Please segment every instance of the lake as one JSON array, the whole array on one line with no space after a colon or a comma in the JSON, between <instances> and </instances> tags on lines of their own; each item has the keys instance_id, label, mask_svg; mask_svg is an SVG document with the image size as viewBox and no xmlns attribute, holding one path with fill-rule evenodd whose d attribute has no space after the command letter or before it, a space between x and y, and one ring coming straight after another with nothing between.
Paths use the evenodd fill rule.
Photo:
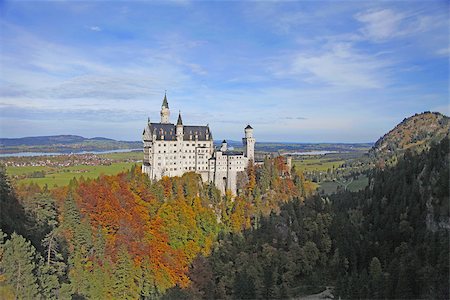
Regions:
<instances>
[{"instance_id":1,"label":"lake","mask_svg":"<svg viewBox=\"0 0 450 300\"><path fill-rule=\"evenodd\" d=\"M117 150L95 151L91 151L69 152L26 152L10 153L6 153L0 154L0 157L22 157L41 156L55 156L60 155L81 154L99 154L116 153L131 152L138 151L142 151L142 149L117 149Z\"/></svg>"},{"instance_id":2,"label":"lake","mask_svg":"<svg viewBox=\"0 0 450 300\"><path fill-rule=\"evenodd\" d=\"M323 155L333 153L340 153L339 151L335 151L319 150L321 151L317 151L301 152L294 152L284 153L284 155Z\"/></svg>"}]
</instances>

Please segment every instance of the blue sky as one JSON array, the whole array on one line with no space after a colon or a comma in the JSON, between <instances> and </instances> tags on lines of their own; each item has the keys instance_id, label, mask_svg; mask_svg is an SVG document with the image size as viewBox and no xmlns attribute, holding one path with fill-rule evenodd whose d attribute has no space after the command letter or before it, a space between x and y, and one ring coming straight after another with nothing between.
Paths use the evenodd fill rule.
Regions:
<instances>
[{"instance_id":1,"label":"blue sky","mask_svg":"<svg viewBox=\"0 0 450 300\"><path fill-rule=\"evenodd\" d=\"M173 123L180 109L185 124L209 124L215 139L241 139L246 124L252 124L258 141L321 142L373 142L406 117L425 111L449 112L449 1L276 1L234 2L184 1L162 2L128 1L69 2L63 1L2 1L0 7L0 137L11 137L62 134L76 134L88 137L101 136L125 140L139 140L148 116L154 121L159 121L159 110L166 89Z\"/></svg>"}]
</instances>

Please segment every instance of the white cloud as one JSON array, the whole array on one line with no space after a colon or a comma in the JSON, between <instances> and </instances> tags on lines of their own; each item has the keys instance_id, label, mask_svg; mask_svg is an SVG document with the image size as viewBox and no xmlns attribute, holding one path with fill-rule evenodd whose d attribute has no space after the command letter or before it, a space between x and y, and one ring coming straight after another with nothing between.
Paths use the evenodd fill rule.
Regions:
<instances>
[{"instance_id":1,"label":"white cloud","mask_svg":"<svg viewBox=\"0 0 450 300\"><path fill-rule=\"evenodd\" d=\"M102 28L101 28L97 26L93 26L89 27L90 30L95 31L102 31Z\"/></svg>"},{"instance_id":2,"label":"white cloud","mask_svg":"<svg viewBox=\"0 0 450 300\"><path fill-rule=\"evenodd\" d=\"M388 40L396 37L407 36L429 31L448 23L444 15L438 14L433 16L425 15L420 11L416 12L412 11L401 12L397 12L391 9L381 9L373 10L374 9L358 13L353 17L364 25L360 30L361 34L368 39L379 42Z\"/></svg>"},{"instance_id":3,"label":"white cloud","mask_svg":"<svg viewBox=\"0 0 450 300\"><path fill-rule=\"evenodd\" d=\"M436 51L436 55L441 56L449 56L450 54L450 47L448 46L444 48L442 48Z\"/></svg>"},{"instance_id":4,"label":"white cloud","mask_svg":"<svg viewBox=\"0 0 450 300\"><path fill-rule=\"evenodd\" d=\"M361 13L356 14L355 18L361 22L365 25L361 30L364 35L371 39L378 40L383 40L388 39L399 34L399 27L404 15L400 13L397 13L389 9L385 9L381 10L372 10L367 12Z\"/></svg>"},{"instance_id":5,"label":"white cloud","mask_svg":"<svg viewBox=\"0 0 450 300\"><path fill-rule=\"evenodd\" d=\"M375 55L370 55L361 53L353 49L349 43L337 43L328 48L324 51L305 54L303 53L295 55L287 72L283 71L277 73L283 77L302 76L300 79L312 83L324 83L328 85L346 88L380 88L386 85L389 74L388 68L390 63Z\"/></svg>"}]
</instances>

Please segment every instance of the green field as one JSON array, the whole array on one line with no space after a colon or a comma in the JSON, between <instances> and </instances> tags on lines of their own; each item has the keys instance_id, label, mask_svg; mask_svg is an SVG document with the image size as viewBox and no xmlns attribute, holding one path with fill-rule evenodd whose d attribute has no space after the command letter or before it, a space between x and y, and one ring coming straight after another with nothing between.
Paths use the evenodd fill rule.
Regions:
<instances>
[{"instance_id":1,"label":"green field","mask_svg":"<svg viewBox=\"0 0 450 300\"><path fill-rule=\"evenodd\" d=\"M325 172L329 169L337 168L342 165L345 161L343 160L329 159L325 157L317 158L317 156L304 156L306 157L299 160L293 160L293 164L298 168L303 171L325 171Z\"/></svg>"},{"instance_id":2,"label":"green field","mask_svg":"<svg viewBox=\"0 0 450 300\"><path fill-rule=\"evenodd\" d=\"M333 193L337 191L337 187L340 186L342 187L347 184L347 190L354 192L354 191L358 191L363 189L367 186L368 182L368 177L361 175L357 178L357 179L350 182L341 182L329 181L321 182L319 185L318 190L321 191L323 190L325 194L329 194Z\"/></svg>"},{"instance_id":3,"label":"green field","mask_svg":"<svg viewBox=\"0 0 450 300\"><path fill-rule=\"evenodd\" d=\"M101 165L95 166L85 165L81 165L69 167L60 167L62 168L33 166L29 167L7 167L7 174L11 177L25 175L38 171L45 171L45 178L30 178L12 180L18 184L25 183L29 183L33 182L38 184L40 186L48 185L48 188L64 186L68 184L73 177L78 178L82 176L85 178L96 178L101 175L113 175L130 169L135 163L133 162L120 162L109 165Z\"/></svg>"}]
</instances>

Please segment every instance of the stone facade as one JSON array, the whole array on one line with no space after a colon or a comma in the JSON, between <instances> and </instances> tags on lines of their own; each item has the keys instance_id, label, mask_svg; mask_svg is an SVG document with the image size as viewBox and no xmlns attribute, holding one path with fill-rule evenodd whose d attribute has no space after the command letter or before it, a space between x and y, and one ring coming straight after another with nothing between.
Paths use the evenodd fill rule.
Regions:
<instances>
[{"instance_id":1,"label":"stone facade","mask_svg":"<svg viewBox=\"0 0 450 300\"><path fill-rule=\"evenodd\" d=\"M195 172L199 174L204 182L212 182L223 194L227 189L236 195L237 179L237 174L244 171L250 160L254 163L254 152L255 140L253 136L253 129L249 124L245 129L245 137L243 138L244 152L228 151L227 142L223 141L221 147L215 149L213 143L213 137L208 125L204 126L189 126L183 125L181 114L179 114L177 124L170 123L170 112L166 94L161 108L161 123L152 123L149 119L143 132L144 158L142 168L142 172L147 174L153 180L158 180L165 176L180 176L187 172Z\"/></svg>"}]
</instances>

